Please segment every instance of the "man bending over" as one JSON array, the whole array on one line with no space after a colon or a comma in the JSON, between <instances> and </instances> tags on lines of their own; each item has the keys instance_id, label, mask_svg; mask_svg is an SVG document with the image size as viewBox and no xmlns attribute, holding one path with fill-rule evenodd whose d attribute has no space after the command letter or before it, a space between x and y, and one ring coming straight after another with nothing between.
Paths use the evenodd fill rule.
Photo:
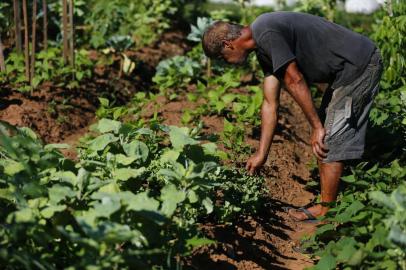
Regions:
<instances>
[{"instance_id":1,"label":"man bending over","mask_svg":"<svg viewBox=\"0 0 406 270\"><path fill-rule=\"evenodd\" d=\"M302 208L290 210L290 215L297 220L315 219L326 214L329 204L336 200L339 182L345 160L360 159L364 151L368 115L374 98L378 90L380 76L382 72L382 63L379 51L371 40L323 18L303 13L287 12L273 12L260 15L251 25L247 26L218 21L206 30L202 41L205 54L210 57L222 59L231 64L242 64L251 52L255 52L265 75L263 91L264 97L261 112L261 133L259 149L247 160L246 168L251 174L265 163L271 146L278 118L279 95L282 86L288 91L301 108L312 128L311 141L312 150L317 158L321 182L321 203L306 209ZM309 87L313 83L324 83L329 85L325 91L318 114L314 105Z\"/></svg>"}]
</instances>

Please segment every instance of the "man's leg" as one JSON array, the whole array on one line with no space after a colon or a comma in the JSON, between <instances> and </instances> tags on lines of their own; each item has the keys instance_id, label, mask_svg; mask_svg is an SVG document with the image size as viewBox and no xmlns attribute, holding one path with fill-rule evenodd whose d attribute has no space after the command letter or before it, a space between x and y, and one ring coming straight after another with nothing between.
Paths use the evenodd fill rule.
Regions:
<instances>
[{"instance_id":1,"label":"man's leg","mask_svg":"<svg viewBox=\"0 0 406 270\"><path fill-rule=\"evenodd\" d=\"M327 212L329 210L328 206L322 205L325 203L330 203L335 201L337 197L338 189L339 185L339 181L343 171L344 166L343 162L333 162L325 163L319 162L319 168L321 188L321 200L322 204L318 204L307 209L313 216L317 217L324 216ZM295 210L290 211L290 215L299 220L305 220L309 218L305 213Z\"/></svg>"}]
</instances>

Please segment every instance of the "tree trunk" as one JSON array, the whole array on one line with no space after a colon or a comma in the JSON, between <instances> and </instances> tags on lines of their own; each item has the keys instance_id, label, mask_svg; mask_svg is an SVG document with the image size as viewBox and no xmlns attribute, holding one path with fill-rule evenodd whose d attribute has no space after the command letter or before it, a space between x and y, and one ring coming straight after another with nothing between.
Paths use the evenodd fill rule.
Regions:
<instances>
[{"instance_id":1,"label":"tree trunk","mask_svg":"<svg viewBox=\"0 0 406 270\"><path fill-rule=\"evenodd\" d=\"M28 26L28 22L27 5L27 1L25 0L23 0L23 10L24 30L24 45L25 65L25 73L26 79L30 82L31 82L30 78L30 74L29 49L29 43Z\"/></svg>"},{"instance_id":2,"label":"tree trunk","mask_svg":"<svg viewBox=\"0 0 406 270\"><path fill-rule=\"evenodd\" d=\"M0 71L2 72L6 72L5 62L3 50L3 45L1 40L1 36L0 37ZM0 34L1 35L1 33Z\"/></svg>"},{"instance_id":3,"label":"tree trunk","mask_svg":"<svg viewBox=\"0 0 406 270\"><path fill-rule=\"evenodd\" d=\"M68 61L68 54L69 56L68 49L68 29L67 6L67 0L62 0L62 24L63 36L63 58L65 65Z\"/></svg>"},{"instance_id":4,"label":"tree trunk","mask_svg":"<svg viewBox=\"0 0 406 270\"><path fill-rule=\"evenodd\" d=\"M30 66L31 64L31 73L30 78L32 79L34 78L35 70L35 61L36 43L36 26L37 8L37 0L34 0L33 2L32 15L32 39L31 61Z\"/></svg>"},{"instance_id":5,"label":"tree trunk","mask_svg":"<svg viewBox=\"0 0 406 270\"><path fill-rule=\"evenodd\" d=\"M21 36L21 17L19 1L17 0L13 0L14 19L15 40L15 42L16 48L18 53L21 53L22 49Z\"/></svg>"},{"instance_id":6,"label":"tree trunk","mask_svg":"<svg viewBox=\"0 0 406 270\"><path fill-rule=\"evenodd\" d=\"M47 50L48 46L48 34L47 30L48 28L47 11L47 5L46 0L42 0L43 18L43 49L46 50Z\"/></svg>"},{"instance_id":7,"label":"tree trunk","mask_svg":"<svg viewBox=\"0 0 406 270\"><path fill-rule=\"evenodd\" d=\"M69 37L70 41L69 47L70 53L70 63L73 69L74 67L75 69L75 62L74 43L74 21L73 14L74 4L74 0L69 0L69 17L70 33Z\"/></svg>"}]
</instances>

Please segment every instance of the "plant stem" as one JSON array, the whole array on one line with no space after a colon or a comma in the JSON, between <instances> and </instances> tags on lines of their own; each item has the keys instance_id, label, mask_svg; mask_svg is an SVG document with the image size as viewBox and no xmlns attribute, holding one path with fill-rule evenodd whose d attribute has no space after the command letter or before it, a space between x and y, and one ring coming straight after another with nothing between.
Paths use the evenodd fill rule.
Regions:
<instances>
[{"instance_id":1,"label":"plant stem","mask_svg":"<svg viewBox=\"0 0 406 270\"><path fill-rule=\"evenodd\" d=\"M34 0L33 2L32 15L32 47L31 54L31 71L30 78L32 79L34 78L35 70L35 60L36 42L36 26L37 8L37 0Z\"/></svg>"},{"instance_id":2,"label":"plant stem","mask_svg":"<svg viewBox=\"0 0 406 270\"><path fill-rule=\"evenodd\" d=\"M27 4L27 0L23 0L23 10L24 30L24 45L25 65L25 75L28 82L31 83L30 72L30 68L29 49L29 43L28 24Z\"/></svg>"},{"instance_id":3,"label":"plant stem","mask_svg":"<svg viewBox=\"0 0 406 270\"><path fill-rule=\"evenodd\" d=\"M48 30L47 12L47 5L46 0L44 0L42 1L43 17L43 49L46 50L47 50L48 46L48 35L47 28Z\"/></svg>"},{"instance_id":4,"label":"plant stem","mask_svg":"<svg viewBox=\"0 0 406 270\"><path fill-rule=\"evenodd\" d=\"M62 21L63 27L62 25L63 35L63 58L65 65L68 61L68 30L67 7L67 0L62 0Z\"/></svg>"},{"instance_id":5,"label":"plant stem","mask_svg":"<svg viewBox=\"0 0 406 270\"><path fill-rule=\"evenodd\" d=\"M74 0L69 0L69 19L70 33L69 37L70 41L69 47L70 51L70 63L73 69L75 69L75 62L74 43L74 23L73 16ZM73 74L73 80L74 78L74 72Z\"/></svg>"},{"instance_id":6,"label":"plant stem","mask_svg":"<svg viewBox=\"0 0 406 270\"><path fill-rule=\"evenodd\" d=\"M5 59L4 60L3 45L1 39L1 32L0 35L0 71L2 72L6 72Z\"/></svg>"}]
</instances>

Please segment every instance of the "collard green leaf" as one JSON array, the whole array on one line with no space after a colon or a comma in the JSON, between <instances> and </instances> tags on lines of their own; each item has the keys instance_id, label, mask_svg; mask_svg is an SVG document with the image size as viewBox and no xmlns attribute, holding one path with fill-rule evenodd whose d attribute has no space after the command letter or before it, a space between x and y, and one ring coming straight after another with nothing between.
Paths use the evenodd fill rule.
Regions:
<instances>
[{"instance_id":1,"label":"collard green leaf","mask_svg":"<svg viewBox=\"0 0 406 270\"><path fill-rule=\"evenodd\" d=\"M146 168L142 167L137 169L128 168L124 168L116 169L113 174L114 179L119 180L126 181L131 178L136 178L140 176L144 173L145 169Z\"/></svg>"},{"instance_id":2,"label":"collard green leaf","mask_svg":"<svg viewBox=\"0 0 406 270\"><path fill-rule=\"evenodd\" d=\"M107 145L113 142L114 142L118 141L118 137L117 137L112 134L108 133L99 136L89 142L89 148L94 151L99 151L104 150Z\"/></svg>"},{"instance_id":3,"label":"collard green leaf","mask_svg":"<svg viewBox=\"0 0 406 270\"><path fill-rule=\"evenodd\" d=\"M100 120L97 125L97 129L100 133L104 133L113 132L117 134L119 131L122 125L121 122L104 118Z\"/></svg>"},{"instance_id":4,"label":"collard green leaf","mask_svg":"<svg viewBox=\"0 0 406 270\"><path fill-rule=\"evenodd\" d=\"M124 201L125 204L127 204L127 210L142 211L158 211L159 206L159 202L153 198L148 196L148 192L143 192L132 196Z\"/></svg>"},{"instance_id":5,"label":"collard green leaf","mask_svg":"<svg viewBox=\"0 0 406 270\"><path fill-rule=\"evenodd\" d=\"M76 192L71 189L71 188L67 186L64 186L57 184L49 188L48 192L50 200L50 201L52 204L56 204L63 200L63 199L73 197L76 195Z\"/></svg>"},{"instance_id":6,"label":"collard green leaf","mask_svg":"<svg viewBox=\"0 0 406 270\"><path fill-rule=\"evenodd\" d=\"M162 190L161 191L161 199L162 203L161 212L168 217L172 216L172 215L175 211L177 207L177 204L182 202L185 200L186 196L185 192L177 189L175 185L171 184L167 184L169 185L164 186Z\"/></svg>"},{"instance_id":7,"label":"collard green leaf","mask_svg":"<svg viewBox=\"0 0 406 270\"><path fill-rule=\"evenodd\" d=\"M127 166L134 162L137 158L135 157L129 157L125 155L121 154L117 154L115 157L117 163L119 163L119 164Z\"/></svg>"},{"instance_id":8,"label":"collard green leaf","mask_svg":"<svg viewBox=\"0 0 406 270\"><path fill-rule=\"evenodd\" d=\"M195 140L189 136L189 129L185 127L180 128L175 126L169 126L170 130L169 134L172 145L175 149L178 148L182 148L186 145L191 145L198 144L198 141Z\"/></svg>"},{"instance_id":9,"label":"collard green leaf","mask_svg":"<svg viewBox=\"0 0 406 270\"><path fill-rule=\"evenodd\" d=\"M123 149L127 156L132 157L138 160L139 159L143 161L141 162L145 162L147 159L149 154L149 150L147 145L141 141L135 140L131 142L123 145Z\"/></svg>"},{"instance_id":10,"label":"collard green leaf","mask_svg":"<svg viewBox=\"0 0 406 270\"><path fill-rule=\"evenodd\" d=\"M60 212L66 209L66 205L50 205L40 211L41 215L45 218L51 218L56 212Z\"/></svg>"}]
</instances>

